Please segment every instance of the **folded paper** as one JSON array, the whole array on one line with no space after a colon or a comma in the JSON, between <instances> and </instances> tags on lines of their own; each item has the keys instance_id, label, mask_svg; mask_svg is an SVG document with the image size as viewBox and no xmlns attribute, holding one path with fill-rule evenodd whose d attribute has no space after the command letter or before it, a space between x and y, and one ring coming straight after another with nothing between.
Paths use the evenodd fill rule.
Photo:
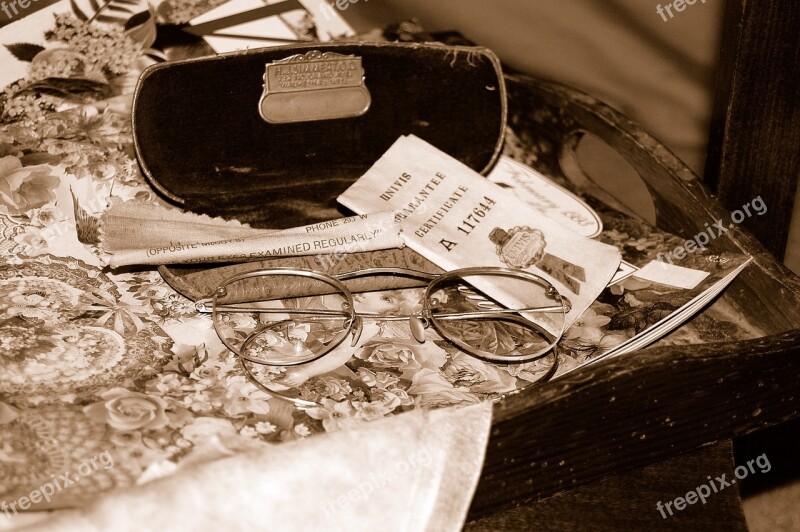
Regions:
<instances>
[{"instance_id":1,"label":"folded paper","mask_svg":"<svg viewBox=\"0 0 800 532\"><path fill-rule=\"evenodd\" d=\"M113 253L125 250L145 249L167 245L172 241L197 242L205 242L262 235L272 231L263 229L255 229L234 220L230 221L189 212L136 201L122 201L118 199L112 201L110 207L102 213L100 221L100 248L109 253Z\"/></svg>"},{"instance_id":2,"label":"folded paper","mask_svg":"<svg viewBox=\"0 0 800 532\"><path fill-rule=\"evenodd\" d=\"M390 211L371 215L348 217L286 230L258 230L235 223L154 208L141 207L116 203L102 218L102 248L109 255L108 262L112 268L130 265L148 265L202 263L241 262L273 257L341 254L403 247L399 226Z\"/></svg>"},{"instance_id":3,"label":"folded paper","mask_svg":"<svg viewBox=\"0 0 800 532\"><path fill-rule=\"evenodd\" d=\"M326 1L308 0L231 0L195 18L184 31L204 38L217 53L222 53L261 47L278 46L300 41L317 40L322 42L355 36L355 32L339 14L340 8L335 8Z\"/></svg>"},{"instance_id":4,"label":"folded paper","mask_svg":"<svg viewBox=\"0 0 800 532\"><path fill-rule=\"evenodd\" d=\"M621 256L617 248L579 235L531 207L516 195L491 182L458 161L414 135L400 138L366 174L339 197L339 202L358 213L373 212L389 208L397 211L396 219L401 222L407 245L445 270L477 266L493 266L524 269L546 278L570 301L572 310L567 314L567 326L574 322L602 291L617 270ZM507 306L524 304L525 294L518 294L500 282L484 283L474 280L475 287Z\"/></svg>"}]
</instances>

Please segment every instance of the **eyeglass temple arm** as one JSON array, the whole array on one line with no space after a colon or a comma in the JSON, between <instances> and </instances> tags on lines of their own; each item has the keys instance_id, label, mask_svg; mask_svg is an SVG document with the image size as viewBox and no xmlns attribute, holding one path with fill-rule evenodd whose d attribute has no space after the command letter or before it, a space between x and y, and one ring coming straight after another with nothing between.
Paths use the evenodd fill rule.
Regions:
<instances>
[{"instance_id":1,"label":"eyeglass temple arm","mask_svg":"<svg viewBox=\"0 0 800 532\"><path fill-rule=\"evenodd\" d=\"M225 312L234 312L236 311L263 314L298 314L314 316L348 317L352 314L346 311L326 310L314 310L310 309L306 310L298 309L274 308L266 308L246 306L230 305L217 305L215 310ZM214 313L213 298L198 299L195 303L197 312L205 314Z\"/></svg>"},{"instance_id":2,"label":"eyeglass temple arm","mask_svg":"<svg viewBox=\"0 0 800 532\"><path fill-rule=\"evenodd\" d=\"M368 268L340 274L333 276L342 281L368 275L383 274L391 274L408 276L431 281L441 276L443 274L434 274L413 269L388 267L386 268ZM464 270L464 275L468 277L467 271L472 274L479 275L483 273L484 268L468 268ZM562 295L561 297L567 312L571 311L572 305L568 298ZM511 310L510 312L533 312L537 309L523 309L515 311ZM552 288L551 284L547 283L548 287Z\"/></svg>"},{"instance_id":3,"label":"eyeglass temple arm","mask_svg":"<svg viewBox=\"0 0 800 532\"><path fill-rule=\"evenodd\" d=\"M520 309L499 309L451 313L437 313L431 312L431 317L439 319L464 319L471 318L501 316L510 314L544 312L556 312L563 311L565 307L559 306L535 307ZM268 314L287 314L292 315L315 316L348 317L352 315L346 311L311 309L276 309L229 305L219 305L217 311L241 311ZM375 313L356 312L355 315L364 318L387 319L404 319L414 315L390 315Z\"/></svg>"},{"instance_id":4,"label":"eyeglass temple arm","mask_svg":"<svg viewBox=\"0 0 800 532\"><path fill-rule=\"evenodd\" d=\"M228 305L219 305L216 307L217 311L227 312L238 311L262 314L282 314L314 316L345 317L350 317L352 313L345 311L329 310L301 309L271 308L264 308L244 306ZM197 310L200 312L214 312L210 309L206 310Z\"/></svg>"},{"instance_id":5,"label":"eyeglass temple arm","mask_svg":"<svg viewBox=\"0 0 800 532\"><path fill-rule=\"evenodd\" d=\"M439 274L433 274L412 269L402 268L387 267L385 268L369 268L338 274L334 276L337 279L342 281L369 275L391 274L417 278L430 281L435 279L441 275Z\"/></svg>"}]
</instances>

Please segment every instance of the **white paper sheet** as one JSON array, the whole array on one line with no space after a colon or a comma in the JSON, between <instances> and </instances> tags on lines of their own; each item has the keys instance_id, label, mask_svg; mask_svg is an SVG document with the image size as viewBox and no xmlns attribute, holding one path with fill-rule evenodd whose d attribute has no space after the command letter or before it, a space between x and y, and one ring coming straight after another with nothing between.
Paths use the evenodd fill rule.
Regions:
<instances>
[{"instance_id":1,"label":"white paper sheet","mask_svg":"<svg viewBox=\"0 0 800 532\"><path fill-rule=\"evenodd\" d=\"M417 137L401 137L366 174L338 198L341 203L359 214L389 209L397 210L406 244L425 257L447 270L478 266L510 267L524 269L548 279L571 303L573 308L567 315L567 326L577 319L607 285L620 263L620 253L616 248L578 235L533 209L514 194L492 183L465 165ZM511 293L497 286L477 287L506 305L520 305L520 295Z\"/></svg>"}]
</instances>

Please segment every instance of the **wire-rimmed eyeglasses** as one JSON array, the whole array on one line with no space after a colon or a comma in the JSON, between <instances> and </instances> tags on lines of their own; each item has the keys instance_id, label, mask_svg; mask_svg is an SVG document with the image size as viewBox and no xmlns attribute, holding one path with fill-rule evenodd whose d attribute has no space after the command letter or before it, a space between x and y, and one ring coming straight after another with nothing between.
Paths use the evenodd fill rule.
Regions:
<instances>
[{"instance_id":1,"label":"wire-rimmed eyeglasses","mask_svg":"<svg viewBox=\"0 0 800 532\"><path fill-rule=\"evenodd\" d=\"M314 406L313 402L300 400L259 381L248 363L277 368L315 363L332 352L356 348L367 322L408 322L411 335L416 342L426 342L426 329L432 329L445 340L468 354L490 362L512 364L532 362L553 353L553 367L546 377L554 372L558 357L552 352L563 334L570 303L543 277L521 270L492 267L463 268L438 275L401 268L370 268L334 276L310 270L283 268L262 269L237 275L222 282L211 297L196 302L199 311L212 313L215 330L225 345L238 356L248 377L263 391L294 402L300 406ZM380 300L382 292L352 293L345 282L356 278L376 275L404 276L427 282L421 301L387 302ZM489 293L502 293L502 303L485 295ZM349 336L350 342L339 348Z\"/></svg>"}]
</instances>

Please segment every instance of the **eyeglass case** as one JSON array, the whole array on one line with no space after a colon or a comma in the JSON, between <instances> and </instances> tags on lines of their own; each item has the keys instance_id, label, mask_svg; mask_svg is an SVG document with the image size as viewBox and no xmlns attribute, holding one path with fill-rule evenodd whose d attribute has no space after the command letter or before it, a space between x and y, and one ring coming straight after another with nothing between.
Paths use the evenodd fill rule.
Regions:
<instances>
[{"instance_id":1,"label":"eyeglass case","mask_svg":"<svg viewBox=\"0 0 800 532\"><path fill-rule=\"evenodd\" d=\"M505 87L499 60L486 48L412 43L308 43L153 65L140 76L133 103L133 139L138 160L151 185L169 199L190 211L236 219L260 227L285 228L341 217L335 198L357 179L403 134L416 134L481 173L489 170L502 150L506 113ZM340 75L336 71L356 72L348 78L318 90L314 76ZM342 103L354 116L336 117Z\"/></svg>"}]
</instances>

